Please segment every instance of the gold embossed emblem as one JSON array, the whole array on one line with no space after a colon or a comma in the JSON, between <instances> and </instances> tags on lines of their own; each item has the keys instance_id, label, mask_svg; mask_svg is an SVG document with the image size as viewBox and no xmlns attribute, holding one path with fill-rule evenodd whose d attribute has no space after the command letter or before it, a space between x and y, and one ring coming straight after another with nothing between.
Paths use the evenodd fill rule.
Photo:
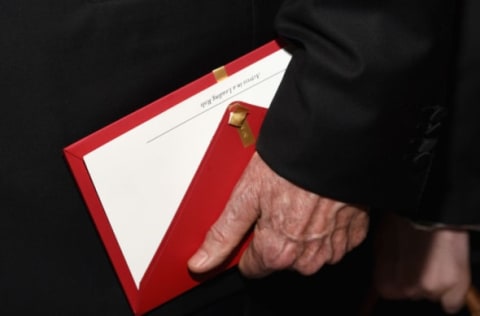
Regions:
<instances>
[{"instance_id":1,"label":"gold embossed emblem","mask_svg":"<svg viewBox=\"0 0 480 316\"><path fill-rule=\"evenodd\" d=\"M236 128L239 134L241 140L244 147L247 147L255 144L256 140L254 135L248 123L247 118L248 114L248 110L239 103L235 102L230 105L229 108L230 113L229 120L228 124Z\"/></svg>"}]
</instances>

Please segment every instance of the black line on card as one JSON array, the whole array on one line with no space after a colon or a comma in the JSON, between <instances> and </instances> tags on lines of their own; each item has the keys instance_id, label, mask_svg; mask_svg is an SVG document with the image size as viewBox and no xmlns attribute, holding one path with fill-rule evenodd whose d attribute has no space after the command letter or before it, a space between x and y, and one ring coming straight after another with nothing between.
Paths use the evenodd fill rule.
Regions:
<instances>
[{"instance_id":1,"label":"black line on card","mask_svg":"<svg viewBox=\"0 0 480 316\"><path fill-rule=\"evenodd\" d=\"M285 72L285 69L283 69L279 71L262 80L251 86L231 96L224 100L223 100L217 104L211 106L207 109L197 114L192 116L169 129L160 134L159 134L145 142L148 144L153 142L163 136L194 119L215 108L234 98L240 94L241 94L247 91L280 74Z\"/></svg>"}]
</instances>

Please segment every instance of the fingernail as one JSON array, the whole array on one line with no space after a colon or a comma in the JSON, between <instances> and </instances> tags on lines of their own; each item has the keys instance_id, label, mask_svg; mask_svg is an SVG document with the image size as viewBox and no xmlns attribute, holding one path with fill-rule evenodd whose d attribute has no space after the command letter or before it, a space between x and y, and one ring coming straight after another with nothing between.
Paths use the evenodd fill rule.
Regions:
<instances>
[{"instance_id":1,"label":"fingernail","mask_svg":"<svg viewBox=\"0 0 480 316\"><path fill-rule=\"evenodd\" d=\"M201 268L206 262L208 258L208 254L203 250L199 250L191 259L190 261L190 265L195 267L197 268Z\"/></svg>"}]
</instances>

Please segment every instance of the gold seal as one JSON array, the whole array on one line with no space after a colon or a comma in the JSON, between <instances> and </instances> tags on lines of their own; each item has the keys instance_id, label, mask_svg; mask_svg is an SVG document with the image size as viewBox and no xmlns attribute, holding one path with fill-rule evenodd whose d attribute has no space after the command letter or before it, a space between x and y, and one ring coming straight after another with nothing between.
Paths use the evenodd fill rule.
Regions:
<instances>
[{"instance_id":1,"label":"gold seal","mask_svg":"<svg viewBox=\"0 0 480 316\"><path fill-rule=\"evenodd\" d=\"M229 118L228 124L236 128L239 134L242 143L245 148L254 144L255 144L256 140L254 135L248 123L247 119L248 113L248 109L244 107L239 103L235 102L230 105L229 108L230 113Z\"/></svg>"}]
</instances>

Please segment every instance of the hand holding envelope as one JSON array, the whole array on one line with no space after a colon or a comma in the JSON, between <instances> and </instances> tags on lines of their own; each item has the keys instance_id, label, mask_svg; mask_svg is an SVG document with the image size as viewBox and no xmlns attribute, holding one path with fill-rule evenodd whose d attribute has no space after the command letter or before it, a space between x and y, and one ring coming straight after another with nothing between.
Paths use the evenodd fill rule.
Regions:
<instances>
[{"instance_id":1,"label":"hand holding envelope","mask_svg":"<svg viewBox=\"0 0 480 316\"><path fill-rule=\"evenodd\" d=\"M69 165L134 313L141 315L169 301L237 263L239 258L236 254L244 248L237 248L227 262L207 276L193 277L185 266L188 259L201 244L206 233L221 213L238 179L255 151L253 144L264 116L291 58L290 53L274 41L255 50L114 122L66 147L63 152Z\"/></svg>"},{"instance_id":2,"label":"hand holding envelope","mask_svg":"<svg viewBox=\"0 0 480 316\"><path fill-rule=\"evenodd\" d=\"M203 244L189 262L189 267L193 272L204 273L222 263L239 242L246 231L255 226L254 237L238 263L243 274L248 277L262 277L276 270L293 269L307 275L315 272L324 265L338 262L344 255L362 242L368 229L368 214L361 209L328 199L303 190L279 176L266 165L258 154L255 154L238 182L222 215L209 231ZM442 304L443 308L449 312L456 312L463 306L464 298L472 315L477 315L480 309L479 299L475 287L468 289L470 274L468 260L468 234L454 231L428 231L416 230L408 221L399 219L393 220L388 217L389 222L381 226L379 244L386 249L380 255L393 257L381 259L375 273L379 278L376 285L383 297L394 299L402 299L427 297ZM371 315L371 307L364 315ZM399 239L392 243L392 237ZM449 247L454 247L453 251L449 251Z\"/></svg>"},{"instance_id":3,"label":"hand holding envelope","mask_svg":"<svg viewBox=\"0 0 480 316\"><path fill-rule=\"evenodd\" d=\"M293 269L305 275L313 274L325 264L336 263L348 252L360 244L366 236L369 220L367 212L362 208L326 198L304 190L281 177L268 167L258 154L255 154L238 182L222 215L209 231L203 244L189 262L189 268L195 273L205 273L221 264L239 243L250 228L254 226L254 237L241 259L239 267L243 274L249 277L262 277L276 270Z\"/></svg>"}]
</instances>

